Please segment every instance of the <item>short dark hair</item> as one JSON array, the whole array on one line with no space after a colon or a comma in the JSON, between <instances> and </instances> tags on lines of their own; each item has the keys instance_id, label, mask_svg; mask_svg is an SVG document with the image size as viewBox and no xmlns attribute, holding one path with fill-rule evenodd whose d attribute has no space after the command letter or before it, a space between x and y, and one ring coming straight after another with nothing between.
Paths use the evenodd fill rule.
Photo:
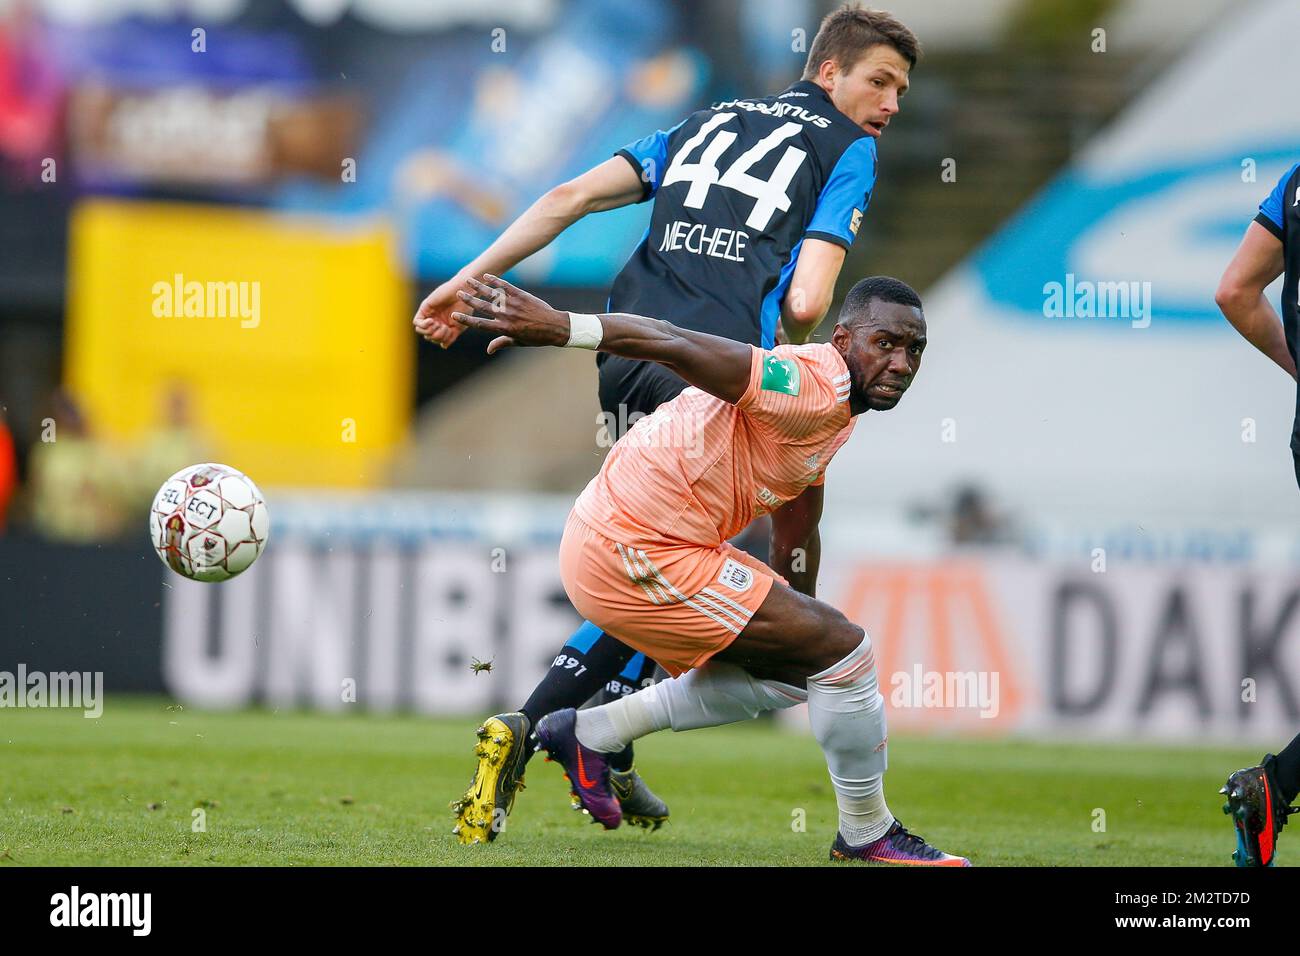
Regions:
<instances>
[{"instance_id":1,"label":"short dark hair","mask_svg":"<svg viewBox=\"0 0 1300 956\"><path fill-rule=\"evenodd\" d=\"M917 292L907 284L895 278L884 276L873 276L859 281L853 286L845 298L840 311L840 324L851 325L870 317L871 312L870 303L877 300L922 309L922 302Z\"/></svg>"},{"instance_id":2,"label":"short dark hair","mask_svg":"<svg viewBox=\"0 0 1300 956\"><path fill-rule=\"evenodd\" d=\"M823 19L811 45L802 78L807 81L815 78L823 61L833 60L844 70L850 69L870 47L883 44L891 46L914 67L921 54L919 41L910 29L888 12L846 4Z\"/></svg>"}]
</instances>

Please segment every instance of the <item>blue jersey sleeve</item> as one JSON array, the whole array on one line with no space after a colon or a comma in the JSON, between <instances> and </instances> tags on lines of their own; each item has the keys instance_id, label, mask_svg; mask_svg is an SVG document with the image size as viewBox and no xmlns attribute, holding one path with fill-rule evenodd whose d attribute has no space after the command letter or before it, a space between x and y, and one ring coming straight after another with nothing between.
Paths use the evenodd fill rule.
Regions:
<instances>
[{"instance_id":1,"label":"blue jersey sleeve","mask_svg":"<svg viewBox=\"0 0 1300 956\"><path fill-rule=\"evenodd\" d=\"M867 136L857 140L841 155L821 193L805 236L833 242L847 248L851 246L856 236L875 183L877 158L874 138Z\"/></svg>"},{"instance_id":2,"label":"blue jersey sleeve","mask_svg":"<svg viewBox=\"0 0 1300 956\"><path fill-rule=\"evenodd\" d=\"M1300 164L1296 163L1281 178L1273 190L1260 206L1255 220L1271 232L1278 238L1282 240L1284 233L1283 220L1286 198L1284 194L1288 183L1292 178Z\"/></svg>"},{"instance_id":3,"label":"blue jersey sleeve","mask_svg":"<svg viewBox=\"0 0 1300 956\"><path fill-rule=\"evenodd\" d=\"M615 154L623 157L634 167L641 178L643 189L642 202L652 198L657 191L667 164L669 138L683 124L680 123L670 129L657 131L618 150Z\"/></svg>"}]
</instances>

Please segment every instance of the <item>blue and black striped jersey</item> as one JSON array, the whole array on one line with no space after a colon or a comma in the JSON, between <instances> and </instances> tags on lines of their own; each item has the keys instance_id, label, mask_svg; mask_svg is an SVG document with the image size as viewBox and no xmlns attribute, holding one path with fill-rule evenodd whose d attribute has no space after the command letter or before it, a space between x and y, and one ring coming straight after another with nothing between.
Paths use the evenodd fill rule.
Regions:
<instances>
[{"instance_id":1,"label":"blue and black striped jersey","mask_svg":"<svg viewBox=\"0 0 1300 956\"><path fill-rule=\"evenodd\" d=\"M782 302L805 237L852 245L875 183L877 161L875 139L837 110L825 92L813 82L800 81L776 96L725 102L695 113L670 130L656 132L617 151L641 173L646 198L655 200L649 229L613 283L609 309L666 319L676 325L772 348Z\"/></svg>"},{"instance_id":2,"label":"blue and black striped jersey","mask_svg":"<svg viewBox=\"0 0 1300 956\"><path fill-rule=\"evenodd\" d=\"M1280 313L1289 350L1294 361L1300 366L1300 331L1297 327L1300 298L1300 163L1296 163L1284 174L1270 194L1260 206L1255 221L1282 241L1284 256L1284 282L1282 292ZM1298 389L1296 415L1293 425L1291 447L1295 453L1300 454L1300 389Z\"/></svg>"}]
</instances>

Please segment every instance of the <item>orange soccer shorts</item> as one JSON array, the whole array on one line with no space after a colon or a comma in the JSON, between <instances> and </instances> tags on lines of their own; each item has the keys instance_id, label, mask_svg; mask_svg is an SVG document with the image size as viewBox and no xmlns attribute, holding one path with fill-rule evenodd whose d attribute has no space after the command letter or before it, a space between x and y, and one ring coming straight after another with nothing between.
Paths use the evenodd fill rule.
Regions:
<instances>
[{"instance_id":1,"label":"orange soccer shorts","mask_svg":"<svg viewBox=\"0 0 1300 956\"><path fill-rule=\"evenodd\" d=\"M733 642L765 599L775 581L787 582L767 565L726 542L716 548L675 542L635 543L614 541L587 525L574 511L568 517L560 549L560 568L564 587L575 608L589 621L660 664L674 676L701 665Z\"/></svg>"}]
</instances>

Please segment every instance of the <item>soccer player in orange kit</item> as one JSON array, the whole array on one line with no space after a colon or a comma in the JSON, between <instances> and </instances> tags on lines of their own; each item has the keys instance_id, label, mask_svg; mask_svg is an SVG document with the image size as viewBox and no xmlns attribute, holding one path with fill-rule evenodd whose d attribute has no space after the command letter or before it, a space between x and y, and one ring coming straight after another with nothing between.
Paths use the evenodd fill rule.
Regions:
<instances>
[{"instance_id":1,"label":"soccer player in orange kit","mask_svg":"<svg viewBox=\"0 0 1300 956\"><path fill-rule=\"evenodd\" d=\"M581 347L664 365L693 386L642 419L620 440L570 512L560 550L561 576L572 603L586 618L661 664L673 677L618 700L579 712L569 708L543 717L536 730L542 747L564 766L577 800L608 829L621 823L620 804L611 790L608 758L640 736L669 727L680 730L725 724L807 701L814 734L826 757L840 811L831 858L914 865L969 866L969 860L944 853L908 831L891 814L882 795L888 737L870 637L835 608L791 587L774 570L725 543L755 517L775 511L824 479L825 468L864 411L892 409L912 382L927 342L920 298L906 284L883 276L862 280L848 293L829 343L766 349L675 326L662 320L623 314L586 315L562 312L495 276L468 279L458 297L478 314L455 313L454 321L495 334L489 353L508 345Z\"/></svg>"}]
</instances>

